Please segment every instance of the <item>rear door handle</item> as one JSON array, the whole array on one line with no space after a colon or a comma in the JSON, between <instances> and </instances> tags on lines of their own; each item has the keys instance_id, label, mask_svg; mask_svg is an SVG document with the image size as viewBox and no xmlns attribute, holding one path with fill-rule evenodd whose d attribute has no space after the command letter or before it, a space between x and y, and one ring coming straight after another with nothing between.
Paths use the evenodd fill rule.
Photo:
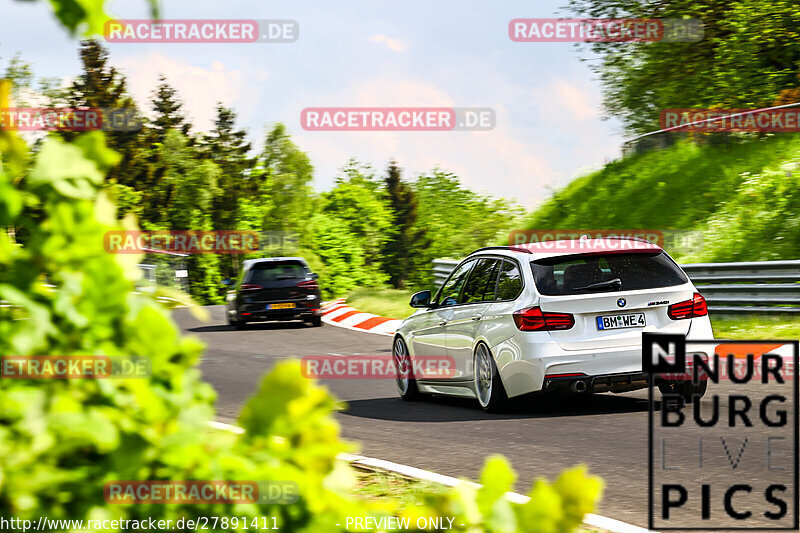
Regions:
<instances>
[{"instance_id":1,"label":"rear door handle","mask_svg":"<svg viewBox=\"0 0 800 533\"><path fill-rule=\"evenodd\" d=\"M473 315L470 320L477 321L481 320L482 316L483 315Z\"/></svg>"},{"instance_id":2,"label":"rear door handle","mask_svg":"<svg viewBox=\"0 0 800 533\"><path fill-rule=\"evenodd\" d=\"M449 322L445 320L444 321L440 321L439 324L441 326L443 326L447 324Z\"/></svg>"}]
</instances>

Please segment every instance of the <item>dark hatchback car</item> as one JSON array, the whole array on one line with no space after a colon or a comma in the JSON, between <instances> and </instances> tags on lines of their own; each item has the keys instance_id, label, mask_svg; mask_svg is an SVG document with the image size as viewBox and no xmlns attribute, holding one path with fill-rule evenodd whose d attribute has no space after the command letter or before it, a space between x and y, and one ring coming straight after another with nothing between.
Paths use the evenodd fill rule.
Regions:
<instances>
[{"instance_id":1,"label":"dark hatchback car","mask_svg":"<svg viewBox=\"0 0 800 533\"><path fill-rule=\"evenodd\" d=\"M244 262L243 269L237 281L228 283L233 288L227 292L226 313L228 324L238 330L250 321L276 320L281 321L300 319L316 327L322 326L320 307L321 297L316 273L312 273L306 261L298 257L279 257L248 260Z\"/></svg>"}]
</instances>

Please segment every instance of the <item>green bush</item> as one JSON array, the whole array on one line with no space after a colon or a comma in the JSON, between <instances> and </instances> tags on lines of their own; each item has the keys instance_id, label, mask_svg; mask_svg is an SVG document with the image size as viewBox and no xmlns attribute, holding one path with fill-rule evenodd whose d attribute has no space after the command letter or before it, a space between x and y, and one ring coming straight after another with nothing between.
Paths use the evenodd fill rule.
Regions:
<instances>
[{"instance_id":1,"label":"green bush","mask_svg":"<svg viewBox=\"0 0 800 533\"><path fill-rule=\"evenodd\" d=\"M366 265L364 251L357 237L345 229L347 224L334 216L323 214L318 214L311 218L311 226L313 230L310 247L315 257L319 258L322 266L319 270L320 278L320 285L325 298L344 296L355 287L374 287L383 285L386 280L386 276L378 270L377 266Z\"/></svg>"},{"instance_id":2,"label":"green bush","mask_svg":"<svg viewBox=\"0 0 800 533\"><path fill-rule=\"evenodd\" d=\"M684 259L688 261L734 261L800 259L800 150L793 157L757 174L745 173L734 197L723 205L703 226L703 247Z\"/></svg>"}]
</instances>

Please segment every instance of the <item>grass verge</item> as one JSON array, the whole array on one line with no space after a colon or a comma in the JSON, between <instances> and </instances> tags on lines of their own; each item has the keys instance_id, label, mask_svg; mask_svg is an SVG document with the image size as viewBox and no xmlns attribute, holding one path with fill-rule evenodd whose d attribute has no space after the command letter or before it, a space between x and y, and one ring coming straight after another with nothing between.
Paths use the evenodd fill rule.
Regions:
<instances>
[{"instance_id":1,"label":"grass verge","mask_svg":"<svg viewBox=\"0 0 800 533\"><path fill-rule=\"evenodd\" d=\"M800 317L730 317L716 318L712 315L711 320L715 338L724 339L740 339L744 340L755 339L800 339Z\"/></svg>"},{"instance_id":2,"label":"grass verge","mask_svg":"<svg viewBox=\"0 0 800 533\"><path fill-rule=\"evenodd\" d=\"M420 504L424 503L425 494L445 493L450 488L436 483L408 478L395 473L368 469L355 468L357 483L355 491L356 496L365 500L378 501L389 499L401 503L403 507L410 505Z\"/></svg>"},{"instance_id":3,"label":"grass verge","mask_svg":"<svg viewBox=\"0 0 800 533\"><path fill-rule=\"evenodd\" d=\"M415 310L408 305L413 292L409 290L363 288L352 291L348 296L346 304L361 311L370 313L385 317L402 319L412 314Z\"/></svg>"},{"instance_id":4,"label":"grass verge","mask_svg":"<svg viewBox=\"0 0 800 533\"><path fill-rule=\"evenodd\" d=\"M356 497L371 501L379 502L386 499L390 499L395 502L400 502L403 507L411 505L424 503L425 495L444 493L451 488L435 483L409 478L390 472L367 469L355 468L357 480L357 486L355 492ZM606 533L606 530L584 525L577 529L575 533Z\"/></svg>"}]
</instances>

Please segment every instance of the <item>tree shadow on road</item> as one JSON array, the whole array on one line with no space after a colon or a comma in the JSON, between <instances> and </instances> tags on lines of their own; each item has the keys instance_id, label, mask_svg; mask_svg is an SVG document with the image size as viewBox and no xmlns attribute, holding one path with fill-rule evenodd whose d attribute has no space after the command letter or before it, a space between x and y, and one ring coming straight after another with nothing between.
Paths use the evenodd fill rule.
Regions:
<instances>
[{"instance_id":1,"label":"tree shadow on road","mask_svg":"<svg viewBox=\"0 0 800 533\"><path fill-rule=\"evenodd\" d=\"M551 395L528 395L514 400L507 409L500 413L485 413L479 406L476 400L437 396L433 396L417 402L406 402L398 398L379 398L349 401L342 415L383 420L409 422L438 422L507 419L546 418L599 415L619 413L646 413L648 409L648 399L626 395L595 394L562 397Z\"/></svg>"}]
</instances>

